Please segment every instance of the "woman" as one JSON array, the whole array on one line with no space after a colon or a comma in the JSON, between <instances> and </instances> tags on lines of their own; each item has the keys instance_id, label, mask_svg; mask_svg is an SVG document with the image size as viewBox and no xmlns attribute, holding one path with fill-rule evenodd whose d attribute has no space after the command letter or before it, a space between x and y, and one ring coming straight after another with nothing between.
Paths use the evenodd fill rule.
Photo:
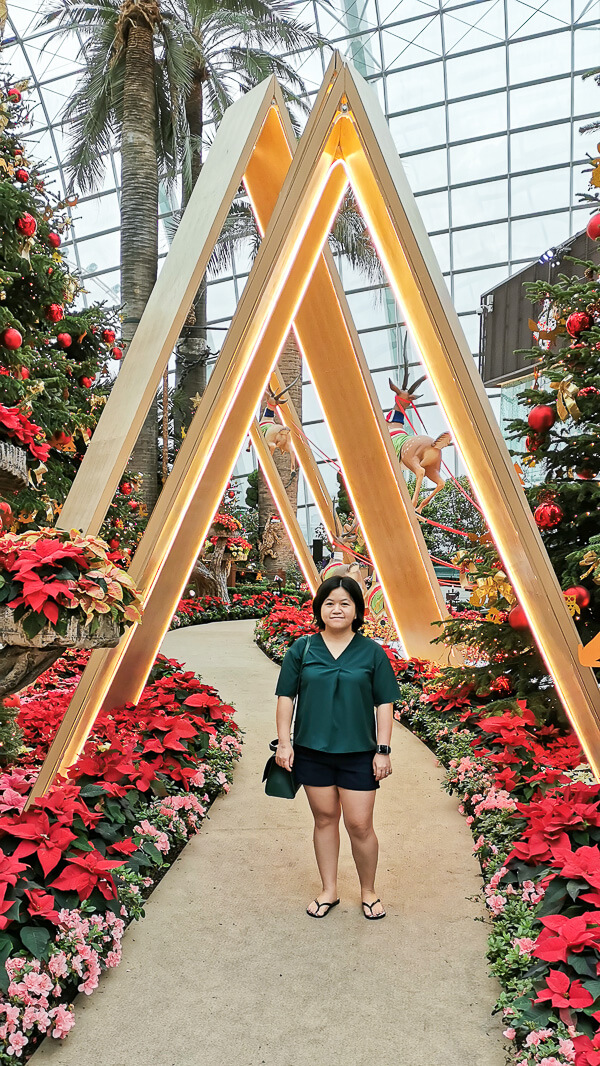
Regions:
<instances>
[{"instance_id":1,"label":"woman","mask_svg":"<svg viewBox=\"0 0 600 1066\"><path fill-rule=\"evenodd\" d=\"M314 847L323 890L306 910L311 917L322 918L340 901L337 894L340 816L342 812L360 882L363 913L367 919L382 919L386 913L374 887L378 855L378 841L372 824L376 788L391 775L390 745L393 717L393 701L398 698L398 687L392 667L380 644L358 632L364 620L364 601L359 584L352 578L337 575L323 581L313 601L313 611L320 633L299 639L288 650L282 664L277 687L277 764L295 772L296 781L304 786L314 818ZM293 747L290 738L293 702L298 693Z\"/></svg>"}]
</instances>

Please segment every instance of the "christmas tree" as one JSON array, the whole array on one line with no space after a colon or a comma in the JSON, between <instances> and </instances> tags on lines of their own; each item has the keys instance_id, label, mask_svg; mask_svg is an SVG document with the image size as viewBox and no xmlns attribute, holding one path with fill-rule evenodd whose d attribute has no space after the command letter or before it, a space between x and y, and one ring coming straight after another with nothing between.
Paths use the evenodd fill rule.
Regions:
<instances>
[{"instance_id":1,"label":"christmas tree","mask_svg":"<svg viewBox=\"0 0 600 1066\"><path fill-rule=\"evenodd\" d=\"M96 305L81 309L74 304L83 287L64 260L60 248L71 221L70 213L77 197L60 198L48 186L37 164L26 156L20 137L29 118L24 100L25 84L11 85L0 82L0 224L2 239L0 246L0 440L26 450L27 467L19 482L11 482L9 473L0 483L0 492L13 511L10 524L13 531L54 524L71 485L109 391L108 359L120 360L124 352L117 342L119 322L116 311Z\"/></svg>"}]
</instances>

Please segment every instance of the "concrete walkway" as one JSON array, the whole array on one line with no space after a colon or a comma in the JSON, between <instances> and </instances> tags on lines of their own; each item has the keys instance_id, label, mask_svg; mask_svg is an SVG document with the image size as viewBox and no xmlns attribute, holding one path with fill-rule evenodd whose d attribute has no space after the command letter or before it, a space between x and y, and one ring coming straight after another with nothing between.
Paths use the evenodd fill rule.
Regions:
<instances>
[{"instance_id":1,"label":"concrete walkway","mask_svg":"<svg viewBox=\"0 0 600 1066\"><path fill-rule=\"evenodd\" d=\"M490 1013L499 988L485 973L488 925L474 919L484 916L483 903L472 900L482 888L470 833L453 799L440 790L441 772L428 748L396 723L392 739L394 776L379 789L374 814L381 847L377 889L388 911L383 922L367 922L362 915L358 883L347 836L343 830L340 863L340 904L322 922L307 917L304 909L320 888L312 845L312 821L303 789L293 802L266 798L260 778L273 736L277 669L252 642L254 622L233 620L168 633L162 650L194 669L237 709L237 720L247 734L231 792L216 801L199 835L192 840L148 901L146 917L125 934L123 964L102 976L97 992L76 998L76 1026L65 1042L47 1039L31 1060L38 1066L237 1066L504 1066L502 1022Z\"/></svg>"}]
</instances>

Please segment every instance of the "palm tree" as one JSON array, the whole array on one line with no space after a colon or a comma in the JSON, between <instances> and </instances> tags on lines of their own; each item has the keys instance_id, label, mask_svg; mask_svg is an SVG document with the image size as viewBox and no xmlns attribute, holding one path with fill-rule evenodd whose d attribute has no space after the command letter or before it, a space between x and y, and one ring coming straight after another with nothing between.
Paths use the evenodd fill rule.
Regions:
<instances>
[{"instance_id":1,"label":"palm tree","mask_svg":"<svg viewBox=\"0 0 600 1066\"><path fill-rule=\"evenodd\" d=\"M78 33L85 67L80 81L62 116L70 126L72 148L65 164L71 183L84 191L96 189L102 180L108 150L116 145L121 151L121 297L124 309L123 338L127 343L134 333L156 279L158 252L158 197L160 180L172 183L181 165L186 203L201 167L204 112L217 123L237 90L245 91L273 70L288 81L293 99L305 88L291 65L268 54L266 47L313 47L319 42L315 35L289 17L292 8L281 0L265 3L261 0L62 0L44 15L40 24L54 24L57 34ZM158 496L157 404L153 404L132 456L132 468L143 472L143 499L150 512Z\"/></svg>"},{"instance_id":2,"label":"palm tree","mask_svg":"<svg viewBox=\"0 0 600 1066\"><path fill-rule=\"evenodd\" d=\"M293 18L293 5L284 0L229 0L225 5L218 0L163 0L164 5L186 30L186 48L191 71L191 85L185 100L185 116L189 136L185 146L185 164L182 168L182 213L186 207L202 167L206 125L218 126L226 109L240 93L246 92L259 82L274 73L277 77L287 101L304 111L308 108L301 98L306 86L293 68L293 61L278 57L320 47L325 42ZM177 405L176 436L189 425L193 414L192 398L206 388L207 333L206 326L206 277L200 287L177 347L176 366Z\"/></svg>"}]
</instances>

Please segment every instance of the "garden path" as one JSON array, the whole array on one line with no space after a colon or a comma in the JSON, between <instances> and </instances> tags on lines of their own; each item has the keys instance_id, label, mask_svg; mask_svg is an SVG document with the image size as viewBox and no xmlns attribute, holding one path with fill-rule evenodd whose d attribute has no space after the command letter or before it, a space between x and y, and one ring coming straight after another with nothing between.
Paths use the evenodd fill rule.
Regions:
<instances>
[{"instance_id":1,"label":"garden path","mask_svg":"<svg viewBox=\"0 0 600 1066\"><path fill-rule=\"evenodd\" d=\"M359 888L346 834L342 832L340 892L342 903L321 922L307 917L304 909L320 888L312 849L311 818L302 789L294 802L266 798L260 779L274 730L276 667L253 643L253 622L232 620L168 633L162 650L200 673L237 711L236 719L246 732L243 753L230 794L217 799L199 835L192 840L148 901L145 919L126 931L123 964L102 976L98 990L88 999L80 994L76 1004L77 1026L64 1042L47 1039L32 1058L34 1066L236 1066L504 1066L500 1016L490 1014L499 986L486 974L484 905L475 898L482 887L469 829L457 811L457 802L439 789L442 773L429 749L403 727L394 724L394 776L380 788L376 806L376 825L380 842L378 890L387 909L386 920L368 924L361 915Z\"/></svg>"}]
</instances>

